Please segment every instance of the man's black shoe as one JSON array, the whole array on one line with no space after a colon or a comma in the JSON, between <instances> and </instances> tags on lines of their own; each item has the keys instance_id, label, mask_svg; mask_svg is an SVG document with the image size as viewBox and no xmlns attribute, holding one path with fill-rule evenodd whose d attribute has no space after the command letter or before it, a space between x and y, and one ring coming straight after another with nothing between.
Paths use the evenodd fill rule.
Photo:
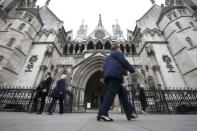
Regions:
<instances>
[{"instance_id":1,"label":"man's black shoe","mask_svg":"<svg viewBox=\"0 0 197 131\"><path fill-rule=\"evenodd\" d=\"M42 114L42 112L38 112L35 114Z\"/></svg>"},{"instance_id":2,"label":"man's black shoe","mask_svg":"<svg viewBox=\"0 0 197 131\"><path fill-rule=\"evenodd\" d=\"M102 116L97 116L97 121L104 120L102 121L109 122L113 122L113 119L108 117L109 116L100 115Z\"/></svg>"},{"instance_id":3,"label":"man's black shoe","mask_svg":"<svg viewBox=\"0 0 197 131\"><path fill-rule=\"evenodd\" d=\"M130 121L132 119L138 118L137 117L131 114L130 115L126 115L128 121Z\"/></svg>"}]
</instances>

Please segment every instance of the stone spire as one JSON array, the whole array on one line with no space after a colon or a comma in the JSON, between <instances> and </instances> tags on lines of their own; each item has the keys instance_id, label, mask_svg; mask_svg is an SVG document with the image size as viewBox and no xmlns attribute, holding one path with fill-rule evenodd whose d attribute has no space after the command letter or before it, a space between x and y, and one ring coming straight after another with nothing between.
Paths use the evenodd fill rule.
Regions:
<instances>
[{"instance_id":1,"label":"stone spire","mask_svg":"<svg viewBox=\"0 0 197 131\"><path fill-rule=\"evenodd\" d=\"M119 41L124 41L125 40L123 35L123 31L121 29L117 19L116 20L116 24L112 26L113 38L114 40Z\"/></svg>"},{"instance_id":2,"label":"stone spire","mask_svg":"<svg viewBox=\"0 0 197 131\"><path fill-rule=\"evenodd\" d=\"M87 32L88 26L86 25L84 25L84 20L82 20L82 24L80 26L79 30L77 31L77 35L75 40L78 41L83 41L83 39L87 37Z\"/></svg>"},{"instance_id":3,"label":"stone spire","mask_svg":"<svg viewBox=\"0 0 197 131\"><path fill-rule=\"evenodd\" d=\"M99 14L99 19L98 26L102 26L102 23L101 14Z\"/></svg>"},{"instance_id":4,"label":"stone spire","mask_svg":"<svg viewBox=\"0 0 197 131\"><path fill-rule=\"evenodd\" d=\"M48 0L45 2L45 6L48 6L50 2L50 0Z\"/></svg>"}]
</instances>

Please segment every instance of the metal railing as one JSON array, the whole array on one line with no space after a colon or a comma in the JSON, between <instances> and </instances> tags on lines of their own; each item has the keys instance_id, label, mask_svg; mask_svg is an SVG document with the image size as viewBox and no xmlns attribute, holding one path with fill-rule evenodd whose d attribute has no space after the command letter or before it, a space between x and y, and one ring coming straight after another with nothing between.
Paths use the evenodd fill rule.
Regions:
<instances>
[{"instance_id":1,"label":"metal railing","mask_svg":"<svg viewBox=\"0 0 197 131\"><path fill-rule=\"evenodd\" d=\"M197 113L197 88L195 89L177 88L166 88L164 89L156 89L158 90L144 89L145 93L147 104L148 105L146 111L149 113L169 114L178 113ZM129 97L134 106L136 111L139 112L142 110L141 107L141 103L138 97L135 96L135 90L129 90Z\"/></svg>"},{"instance_id":2,"label":"metal railing","mask_svg":"<svg viewBox=\"0 0 197 131\"><path fill-rule=\"evenodd\" d=\"M197 87L196 89L176 88L167 88L163 89L159 89L155 90L151 89L145 89L145 94L148 107L147 107L146 111L149 113L167 114L180 113L197 113ZM15 87L1 86L0 89L0 111L9 111L26 112L30 112L32 106L33 100L35 93L35 89L33 89L29 87ZM71 112L73 111L72 107L77 103L73 103L74 97L72 93L66 90L66 94L64 100L64 112ZM141 104L139 100L135 95L135 90L130 87L128 91L128 95L130 100L133 104L137 112L141 112ZM51 90L46 98L45 110L47 109L49 104L51 100ZM59 106L54 106L54 111L58 111ZM39 108L39 103L38 105L38 110ZM60 103L56 103L56 105L58 104Z\"/></svg>"},{"instance_id":3,"label":"metal railing","mask_svg":"<svg viewBox=\"0 0 197 131\"><path fill-rule=\"evenodd\" d=\"M0 86L0 111L8 111L25 112L31 112L32 109L31 108L33 103L33 99L36 92L36 90L30 87L24 87L4 86ZM67 91L65 92L66 94L64 100L64 112L72 112L72 104L73 96L71 92ZM51 90L50 90L48 95L45 100L45 110L44 108L45 112L51 101ZM60 103L56 103L56 104L54 107L54 111L55 111L59 110L59 106L55 106ZM39 101L38 104L38 108L39 110L40 103Z\"/></svg>"}]
</instances>

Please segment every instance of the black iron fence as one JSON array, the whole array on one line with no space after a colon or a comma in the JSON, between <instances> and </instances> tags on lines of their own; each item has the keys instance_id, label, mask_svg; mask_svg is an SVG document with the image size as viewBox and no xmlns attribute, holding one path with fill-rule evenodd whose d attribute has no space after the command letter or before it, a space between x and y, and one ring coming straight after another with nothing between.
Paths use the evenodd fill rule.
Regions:
<instances>
[{"instance_id":1,"label":"black iron fence","mask_svg":"<svg viewBox=\"0 0 197 131\"><path fill-rule=\"evenodd\" d=\"M197 88L195 89L177 88L167 88L163 89L156 89L158 90L144 89L147 103L147 107L146 111L149 113L169 114L178 113L197 113ZM135 90L129 90L129 97L131 101L135 107L135 109L137 112L141 112L142 108L141 107L141 103L138 97L135 96Z\"/></svg>"},{"instance_id":2,"label":"black iron fence","mask_svg":"<svg viewBox=\"0 0 197 131\"><path fill-rule=\"evenodd\" d=\"M32 87L15 87L1 86L0 89L0 111L9 111L26 112L31 112L33 100L33 98L36 92L36 90L31 88ZM67 91L65 92L66 94L64 100L64 112L72 112L72 104L73 96L71 92ZM49 91L49 95L46 98L45 110L47 109L49 104L51 101L51 91ZM59 106L55 106L60 103L56 103L56 104L54 107L54 111L58 111ZM39 101L38 104L38 108L39 110L40 103Z\"/></svg>"},{"instance_id":3,"label":"black iron fence","mask_svg":"<svg viewBox=\"0 0 197 131\"><path fill-rule=\"evenodd\" d=\"M145 89L145 93L147 104L148 105L146 111L149 113L167 114L174 113L197 113L197 87L196 89L174 88L166 88L164 89L156 89L158 90ZM34 94L35 96L35 90L30 87L10 87L4 86L3 88L1 85L0 90L0 111L11 111L26 112L30 112L31 110ZM72 93L68 91L66 91L66 96L65 94L64 102L65 112L72 112L72 108L74 104L73 101L73 97L74 97ZM135 97L135 90L131 88L129 89L132 89L128 91L128 95L130 100L133 104L135 106L135 110L138 112L142 111L141 110L141 104L138 97ZM51 90L49 94L46 98L46 101L45 110L47 109L49 104L51 100ZM54 111L58 111L59 106L54 106ZM56 105L58 104L60 103L56 103Z\"/></svg>"}]
</instances>

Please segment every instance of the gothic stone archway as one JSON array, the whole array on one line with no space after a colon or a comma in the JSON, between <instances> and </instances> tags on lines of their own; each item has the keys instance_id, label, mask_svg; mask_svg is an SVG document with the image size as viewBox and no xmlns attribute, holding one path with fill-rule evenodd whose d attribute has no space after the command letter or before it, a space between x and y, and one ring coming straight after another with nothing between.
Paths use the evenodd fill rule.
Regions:
<instances>
[{"instance_id":1,"label":"gothic stone archway","mask_svg":"<svg viewBox=\"0 0 197 131\"><path fill-rule=\"evenodd\" d=\"M97 72L102 72L105 60L106 55L105 55L101 53L96 53L98 54L95 54L86 59L73 68L73 75L71 83L73 88L74 99L73 104L73 111L80 112L85 112L86 105L85 104L85 99L84 101L86 88L89 79L91 79L91 75L92 76Z\"/></svg>"}]
</instances>

